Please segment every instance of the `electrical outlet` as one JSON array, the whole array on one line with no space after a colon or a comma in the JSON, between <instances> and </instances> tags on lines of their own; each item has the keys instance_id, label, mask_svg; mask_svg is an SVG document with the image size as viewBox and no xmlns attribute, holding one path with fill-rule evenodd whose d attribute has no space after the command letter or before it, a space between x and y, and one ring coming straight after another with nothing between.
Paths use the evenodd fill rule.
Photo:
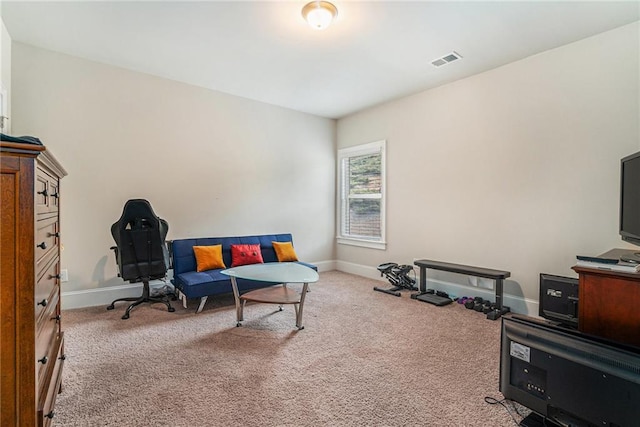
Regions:
<instances>
[{"instance_id":1,"label":"electrical outlet","mask_svg":"<svg viewBox=\"0 0 640 427\"><path fill-rule=\"evenodd\" d=\"M66 269L62 269L60 273L60 278L61 282L68 282L68 270Z\"/></svg>"},{"instance_id":2,"label":"electrical outlet","mask_svg":"<svg viewBox=\"0 0 640 427\"><path fill-rule=\"evenodd\" d=\"M494 282L492 279L484 278L478 278L478 287L486 289L493 289L494 287Z\"/></svg>"}]
</instances>

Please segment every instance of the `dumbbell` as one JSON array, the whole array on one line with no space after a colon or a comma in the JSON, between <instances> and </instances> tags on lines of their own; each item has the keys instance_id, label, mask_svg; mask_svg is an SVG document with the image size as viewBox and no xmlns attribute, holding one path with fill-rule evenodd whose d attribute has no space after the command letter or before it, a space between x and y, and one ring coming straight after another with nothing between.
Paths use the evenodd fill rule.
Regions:
<instances>
[{"instance_id":1,"label":"dumbbell","mask_svg":"<svg viewBox=\"0 0 640 427\"><path fill-rule=\"evenodd\" d=\"M477 311L478 312L482 312L484 307L487 302L487 301L482 300L484 301L476 301L474 305L473 310Z\"/></svg>"},{"instance_id":2,"label":"dumbbell","mask_svg":"<svg viewBox=\"0 0 640 427\"><path fill-rule=\"evenodd\" d=\"M485 315L486 314L496 309L496 304L489 301L485 301L482 311Z\"/></svg>"},{"instance_id":3,"label":"dumbbell","mask_svg":"<svg viewBox=\"0 0 640 427\"><path fill-rule=\"evenodd\" d=\"M472 299L471 298L467 300L464 304L467 309L473 309L475 305L478 301L482 301L482 298L478 297L476 297Z\"/></svg>"}]
</instances>

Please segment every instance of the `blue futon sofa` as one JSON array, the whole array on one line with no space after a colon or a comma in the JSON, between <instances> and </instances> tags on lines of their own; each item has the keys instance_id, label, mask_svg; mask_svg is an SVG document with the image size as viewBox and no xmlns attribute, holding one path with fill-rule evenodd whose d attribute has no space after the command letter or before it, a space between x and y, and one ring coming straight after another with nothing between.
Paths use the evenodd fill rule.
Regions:
<instances>
[{"instance_id":1,"label":"blue futon sofa","mask_svg":"<svg viewBox=\"0 0 640 427\"><path fill-rule=\"evenodd\" d=\"M233 292L230 277L221 274L222 269L209 270L200 272L196 272L196 259L194 253L193 246L208 246L221 244L223 260L227 268L231 267L232 260L231 255L231 245L242 244L260 244L261 254L265 263L278 261L272 242L293 242L291 233L271 235L244 236L238 237L222 237L183 239L173 240L171 246L174 277L172 281L185 308L187 308L187 299L200 298L200 304L196 312L202 311L208 296ZM252 289L274 285L277 283L261 282L242 279L237 279L239 293ZM317 271L316 265L298 261L298 262Z\"/></svg>"}]
</instances>

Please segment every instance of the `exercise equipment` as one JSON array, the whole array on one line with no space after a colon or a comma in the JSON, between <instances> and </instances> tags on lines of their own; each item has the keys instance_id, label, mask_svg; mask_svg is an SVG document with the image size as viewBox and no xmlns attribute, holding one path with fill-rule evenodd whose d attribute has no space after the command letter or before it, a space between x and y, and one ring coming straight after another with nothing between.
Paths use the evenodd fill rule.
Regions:
<instances>
[{"instance_id":1,"label":"exercise equipment","mask_svg":"<svg viewBox=\"0 0 640 427\"><path fill-rule=\"evenodd\" d=\"M377 268L383 277L386 277L393 286L394 287L386 289L384 288L376 287L372 288L377 291L400 297L402 294L398 291L405 290L415 291L419 289L415 286L416 282L415 277L411 277L409 276L409 272L414 272L414 276L416 275L411 265L401 265L391 262L380 264Z\"/></svg>"},{"instance_id":2,"label":"exercise equipment","mask_svg":"<svg viewBox=\"0 0 640 427\"><path fill-rule=\"evenodd\" d=\"M439 290L431 289L427 289L424 293L418 294L412 294L411 298L438 306L442 306L447 305L453 302L448 293Z\"/></svg>"}]
</instances>

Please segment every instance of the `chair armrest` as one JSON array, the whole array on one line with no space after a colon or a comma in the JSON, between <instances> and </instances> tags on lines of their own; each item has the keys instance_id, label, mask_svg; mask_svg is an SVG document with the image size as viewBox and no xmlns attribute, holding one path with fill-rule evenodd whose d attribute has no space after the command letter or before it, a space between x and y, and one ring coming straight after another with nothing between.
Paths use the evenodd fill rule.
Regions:
<instances>
[{"instance_id":1,"label":"chair armrest","mask_svg":"<svg viewBox=\"0 0 640 427\"><path fill-rule=\"evenodd\" d=\"M167 246L169 257L169 264L167 268L168 269L173 269L173 241L171 240L166 240L165 243Z\"/></svg>"},{"instance_id":2,"label":"chair armrest","mask_svg":"<svg viewBox=\"0 0 640 427\"><path fill-rule=\"evenodd\" d=\"M113 246L109 248L114 251L114 253L116 264L118 267L118 271L120 268L118 261L118 248L117 246ZM119 271L118 273L118 277L121 277L121 275Z\"/></svg>"}]
</instances>

